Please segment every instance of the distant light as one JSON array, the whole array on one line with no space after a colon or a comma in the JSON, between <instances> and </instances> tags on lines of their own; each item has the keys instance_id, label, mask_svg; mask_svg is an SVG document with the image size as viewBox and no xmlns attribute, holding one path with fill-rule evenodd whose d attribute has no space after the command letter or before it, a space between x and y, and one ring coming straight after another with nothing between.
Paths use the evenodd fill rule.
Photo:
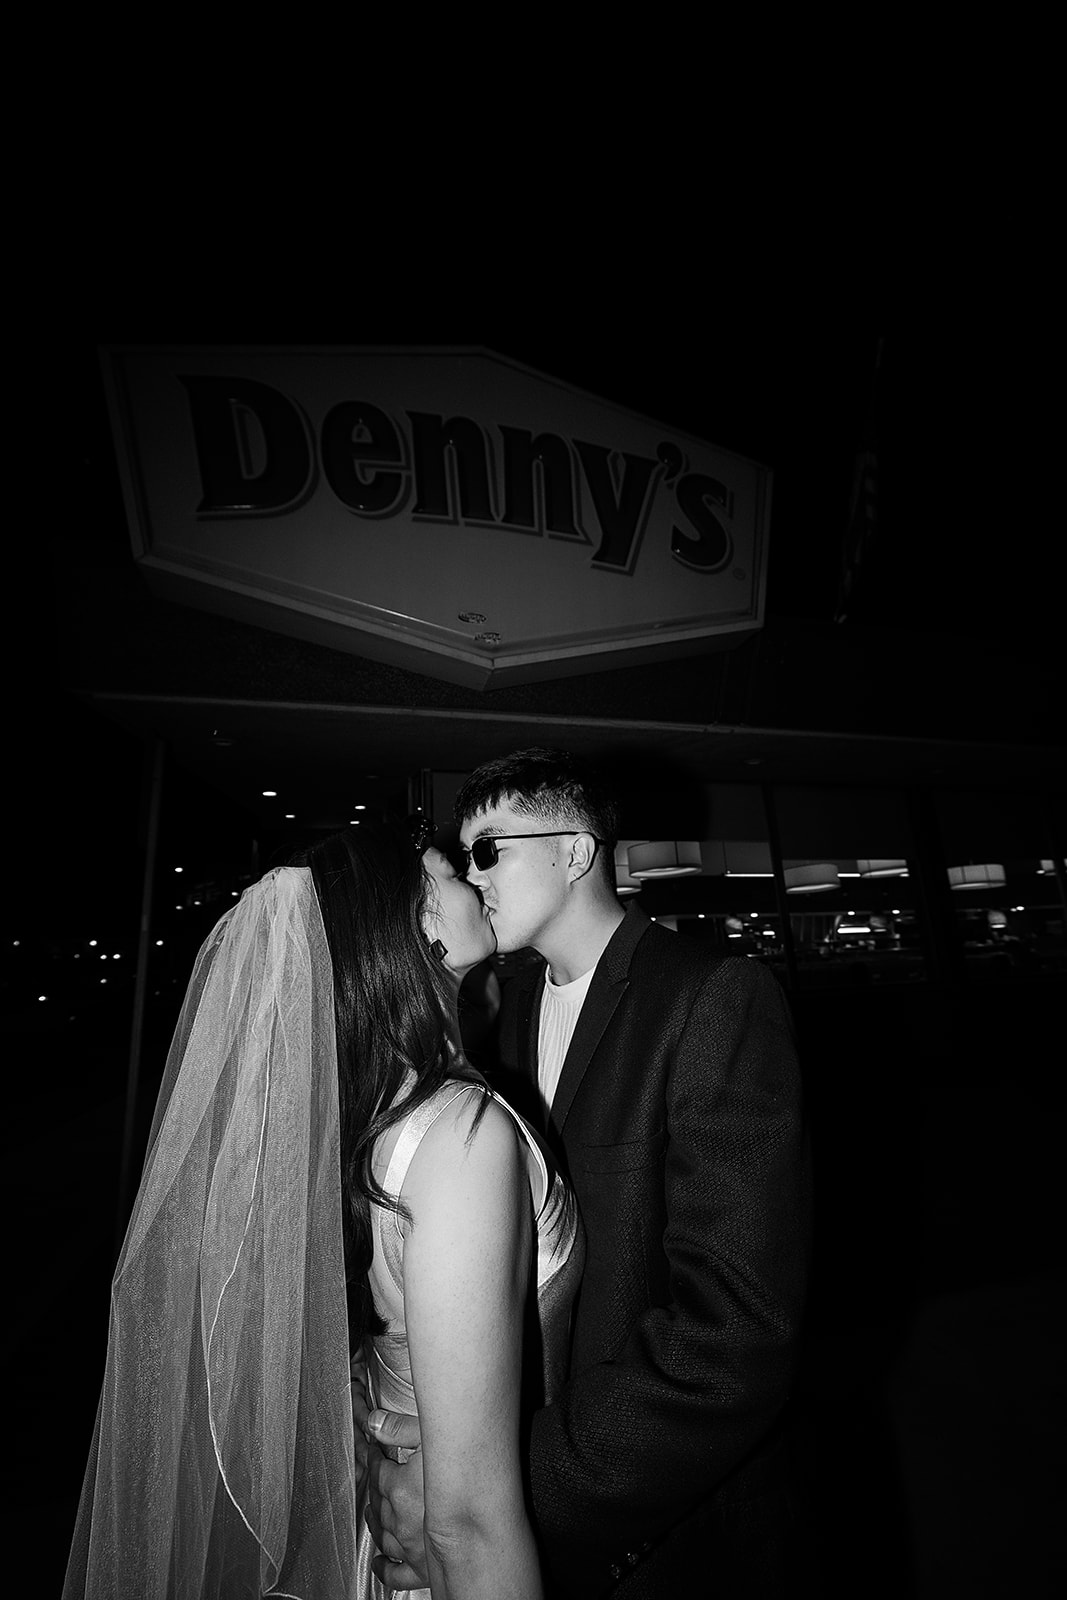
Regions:
<instances>
[{"instance_id":1,"label":"distant light","mask_svg":"<svg viewBox=\"0 0 1067 1600\"><path fill-rule=\"evenodd\" d=\"M164 941L161 939L155 942L157 947L163 946Z\"/></svg>"},{"instance_id":2,"label":"distant light","mask_svg":"<svg viewBox=\"0 0 1067 1600\"><path fill-rule=\"evenodd\" d=\"M94 947L97 945L98 941L94 939L88 941L90 947Z\"/></svg>"},{"instance_id":3,"label":"distant light","mask_svg":"<svg viewBox=\"0 0 1067 1600\"><path fill-rule=\"evenodd\" d=\"M102 953L99 959L106 961L107 957L106 953Z\"/></svg>"},{"instance_id":4,"label":"distant light","mask_svg":"<svg viewBox=\"0 0 1067 1600\"><path fill-rule=\"evenodd\" d=\"M193 903L194 905L198 906L202 904L202 903L199 899L195 899Z\"/></svg>"},{"instance_id":5,"label":"distant light","mask_svg":"<svg viewBox=\"0 0 1067 1600\"><path fill-rule=\"evenodd\" d=\"M45 995L38 995L38 1001L45 1001L48 997Z\"/></svg>"},{"instance_id":6,"label":"distant light","mask_svg":"<svg viewBox=\"0 0 1067 1600\"><path fill-rule=\"evenodd\" d=\"M100 980L101 984L106 984L108 979L104 978Z\"/></svg>"},{"instance_id":7,"label":"distant light","mask_svg":"<svg viewBox=\"0 0 1067 1600\"><path fill-rule=\"evenodd\" d=\"M352 808L357 811L363 811L367 809L365 804L357 804ZM421 807L418 809L421 810Z\"/></svg>"},{"instance_id":8,"label":"distant light","mask_svg":"<svg viewBox=\"0 0 1067 1600\"><path fill-rule=\"evenodd\" d=\"M179 866L174 868L175 873L182 873L184 869Z\"/></svg>"},{"instance_id":9,"label":"distant light","mask_svg":"<svg viewBox=\"0 0 1067 1600\"><path fill-rule=\"evenodd\" d=\"M270 790L266 790L262 792L263 797L271 797L269 798L277 797L277 791Z\"/></svg>"},{"instance_id":10,"label":"distant light","mask_svg":"<svg viewBox=\"0 0 1067 1600\"><path fill-rule=\"evenodd\" d=\"M351 819L350 825L356 826L360 825L361 819L355 818L357 819Z\"/></svg>"},{"instance_id":11,"label":"distant light","mask_svg":"<svg viewBox=\"0 0 1067 1600\"><path fill-rule=\"evenodd\" d=\"M80 953L75 952L73 959L80 959Z\"/></svg>"},{"instance_id":12,"label":"distant light","mask_svg":"<svg viewBox=\"0 0 1067 1600\"><path fill-rule=\"evenodd\" d=\"M295 814L291 813L287 813L284 818L287 820L295 820Z\"/></svg>"},{"instance_id":13,"label":"distant light","mask_svg":"<svg viewBox=\"0 0 1067 1600\"><path fill-rule=\"evenodd\" d=\"M231 897L238 897L238 891L231 891Z\"/></svg>"},{"instance_id":14,"label":"distant light","mask_svg":"<svg viewBox=\"0 0 1067 1600\"><path fill-rule=\"evenodd\" d=\"M112 957L113 960L117 960L121 958L119 953L115 953Z\"/></svg>"},{"instance_id":15,"label":"distant light","mask_svg":"<svg viewBox=\"0 0 1067 1600\"><path fill-rule=\"evenodd\" d=\"M705 920L705 913L698 913L698 920Z\"/></svg>"},{"instance_id":16,"label":"distant light","mask_svg":"<svg viewBox=\"0 0 1067 1600\"><path fill-rule=\"evenodd\" d=\"M18 940L14 940L13 943L14 947L19 947L20 943L20 941Z\"/></svg>"},{"instance_id":17,"label":"distant light","mask_svg":"<svg viewBox=\"0 0 1067 1600\"><path fill-rule=\"evenodd\" d=\"M731 932L726 935L730 938L739 938L743 936L739 933L735 932Z\"/></svg>"}]
</instances>

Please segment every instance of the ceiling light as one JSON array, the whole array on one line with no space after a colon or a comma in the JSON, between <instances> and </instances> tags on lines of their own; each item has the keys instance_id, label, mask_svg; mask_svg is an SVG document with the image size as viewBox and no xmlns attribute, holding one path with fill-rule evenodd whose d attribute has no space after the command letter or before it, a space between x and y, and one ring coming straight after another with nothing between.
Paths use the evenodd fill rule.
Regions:
<instances>
[{"instance_id":1,"label":"ceiling light","mask_svg":"<svg viewBox=\"0 0 1067 1600\"><path fill-rule=\"evenodd\" d=\"M907 861L903 859L880 859L866 860L862 859L857 861L857 866L859 874L864 877L908 877Z\"/></svg>"},{"instance_id":2,"label":"ceiling light","mask_svg":"<svg viewBox=\"0 0 1067 1600\"><path fill-rule=\"evenodd\" d=\"M1006 879L1004 866L1000 863L970 864L947 868L948 881L953 890L979 890L1004 886Z\"/></svg>"},{"instance_id":3,"label":"ceiling light","mask_svg":"<svg viewBox=\"0 0 1067 1600\"><path fill-rule=\"evenodd\" d=\"M621 839L616 841L614 856L614 867L617 895L631 895L640 892L642 884L631 872L629 862L629 851L631 846L648 843L648 841Z\"/></svg>"},{"instance_id":4,"label":"ceiling light","mask_svg":"<svg viewBox=\"0 0 1067 1600\"><path fill-rule=\"evenodd\" d=\"M835 889L839 886L839 874L836 865L829 863L807 863L788 866L784 867L784 877L786 892L794 894L823 892Z\"/></svg>"},{"instance_id":5,"label":"ceiling light","mask_svg":"<svg viewBox=\"0 0 1067 1600\"><path fill-rule=\"evenodd\" d=\"M702 864L700 844L696 841L657 841L632 845L627 852L629 872L637 880L655 879L700 874Z\"/></svg>"}]
</instances>

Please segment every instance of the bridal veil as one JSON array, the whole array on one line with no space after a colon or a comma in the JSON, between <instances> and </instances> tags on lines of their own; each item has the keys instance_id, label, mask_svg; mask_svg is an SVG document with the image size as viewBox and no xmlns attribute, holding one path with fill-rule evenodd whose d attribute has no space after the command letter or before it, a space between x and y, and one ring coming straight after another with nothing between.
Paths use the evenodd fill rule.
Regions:
<instances>
[{"instance_id":1,"label":"bridal veil","mask_svg":"<svg viewBox=\"0 0 1067 1600\"><path fill-rule=\"evenodd\" d=\"M284 867L252 886L217 925L200 951L170 1052L138 1193L113 1282L106 1370L64 1591L64 1600L242 1600L246 1596L297 1596L309 1600L347 1600L355 1564L356 1514L340 1184L337 1074L330 955L309 869Z\"/></svg>"}]
</instances>

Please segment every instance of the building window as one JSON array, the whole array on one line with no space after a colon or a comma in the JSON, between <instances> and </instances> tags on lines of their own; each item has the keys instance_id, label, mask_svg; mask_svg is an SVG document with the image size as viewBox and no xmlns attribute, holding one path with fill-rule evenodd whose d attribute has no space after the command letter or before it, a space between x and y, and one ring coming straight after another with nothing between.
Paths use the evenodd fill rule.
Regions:
<instances>
[{"instance_id":1,"label":"building window","mask_svg":"<svg viewBox=\"0 0 1067 1600\"><path fill-rule=\"evenodd\" d=\"M870 789L785 786L775 789L772 796L782 860L782 874L798 985L810 988L870 984L888 985L921 981L929 975L926 934L919 908L915 851L904 797L900 792Z\"/></svg>"},{"instance_id":2,"label":"building window","mask_svg":"<svg viewBox=\"0 0 1067 1600\"><path fill-rule=\"evenodd\" d=\"M1051 818L1037 795L1015 791L941 790L934 797L951 899L952 923L967 977L979 981L1062 974L1067 970L1064 901L1064 857L1055 858Z\"/></svg>"}]
</instances>

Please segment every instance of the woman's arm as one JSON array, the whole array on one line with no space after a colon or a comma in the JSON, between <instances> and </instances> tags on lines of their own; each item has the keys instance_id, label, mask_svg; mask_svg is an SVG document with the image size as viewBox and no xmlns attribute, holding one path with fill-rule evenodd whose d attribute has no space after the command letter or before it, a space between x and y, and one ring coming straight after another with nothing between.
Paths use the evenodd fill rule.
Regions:
<instances>
[{"instance_id":1,"label":"woman's arm","mask_svg":"<svg viewBox=\"0 0 1067 1600\"><path fill-rule=\"evenodd\" d=\"M539 1560L525 1508L519 1453L519 1409L523 1308L529 1282L532 1231L530 1189L514 1123L493 1101L470 1136L481 1097L473 1092L453 1102L427 1132L410 1164L401 1196L412 1213L404 1248L405 1317L424 1459L426 1547L433 1600L541 1600Z\"/></svg>"}]
</instances>

